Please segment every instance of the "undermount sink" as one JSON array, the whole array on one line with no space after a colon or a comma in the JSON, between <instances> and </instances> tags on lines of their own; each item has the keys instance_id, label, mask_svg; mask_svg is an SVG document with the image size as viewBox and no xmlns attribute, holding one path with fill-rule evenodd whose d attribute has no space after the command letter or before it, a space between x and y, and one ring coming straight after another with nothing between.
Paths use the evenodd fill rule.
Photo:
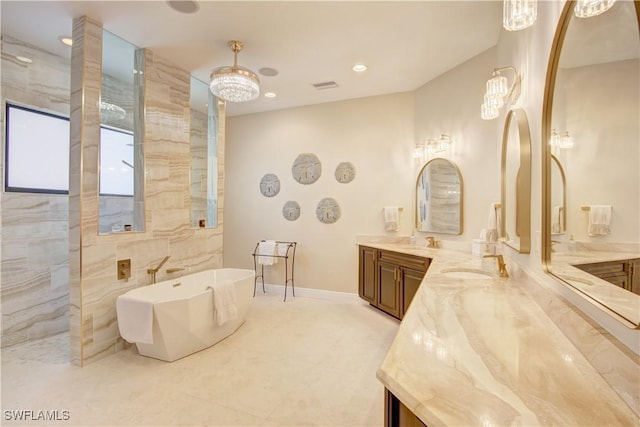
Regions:
<instances>
[{"instance_id":1,"label":"undermount sink","mask_svg":"<svg viewBox=\"0 0 640 427\"><path fill-rule=\"evenodd\" d=\"M451 269L445 269L440 272L448 277L456 278L461 279L491 279L495 277L490 273L482 270L462 268L453 268Z\"/></svg>"}]
</instances>

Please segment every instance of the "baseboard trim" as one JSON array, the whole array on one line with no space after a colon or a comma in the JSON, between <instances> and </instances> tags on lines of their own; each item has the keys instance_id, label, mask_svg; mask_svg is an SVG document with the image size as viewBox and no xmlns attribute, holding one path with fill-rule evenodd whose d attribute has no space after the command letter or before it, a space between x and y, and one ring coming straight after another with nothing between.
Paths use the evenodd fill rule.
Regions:
<instances>
[{"instance_id":1,"label":"baseboard trim","mask_svg":"<svg viewBox=\"0 0 640 427\"><path fill-rule=\"evenodd\" d=\"M295 289L296 297L302 297L326 300L335 302L353 304L364 304L367 303L356 294L343 292L306 288L301 288L296 286ZM265 289L267 293L273 293L281 295L284 297L284 285L276 284L269 284L265 283ZM293 298L291 286L287 286L287 300ZM263 286L259 282L256 286L256 297L262 291L261 287Z\"/></svg>"}]
</instances>

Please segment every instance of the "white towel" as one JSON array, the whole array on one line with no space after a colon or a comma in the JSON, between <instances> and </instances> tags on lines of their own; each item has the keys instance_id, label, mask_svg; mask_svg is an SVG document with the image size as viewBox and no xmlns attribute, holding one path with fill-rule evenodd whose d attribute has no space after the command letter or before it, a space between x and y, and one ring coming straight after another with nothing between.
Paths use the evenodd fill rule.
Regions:
<instances>
[{"instance_id":1,"label":"white towel","mask_svg":"<svg viewBox=\"0 0 640 427\"><path fill-rule=\"evenodd\" d=\"M214 313L214 319L218 325L222 325L228 321L236 319L238 316L236 290L234 282L230 280L222 280L206 288L212 290Z\"/></svg>"},{"instance_id":2,"label":"white towel","mask_svg":"<svg viewBox=\"0 0 640 427\"><path fill-rule=\"evenodd\" d=\"M289 247L289 244L285 243L280 243L276 245L276 251L278 256L285 256L287 255L287 251Z\"/></svg>"},{"instance_id":3,"label":"white towel","mask_svg":"<svg viewBox=\"0 0 640 427\"><path fill-rule=\"evenodd\" d=\"M147 301L124 295L120 295L116 301L117 321L120 334L124 340L130 343L138 343L153 344L153 302L147 299Z\"/></svg>"},{"instance_id":4,"label":"white towel","mask_svg":"<svg viewBox=\"0 0 640 427\"><path fill-rule=\"evenodd\" d=\"M497 242L499 235L499 228L500 219L498 203L491 203L489 210L488 217L488 225L486 231L486 240L489 242Z\"/></svg>"},{"instance_id":5,"label":"white towel","mask_svg":"<svg viewBox=\"0 0 640 427\"><path fill-rule=\"evenodd\" d=\"M273 257L273 255L277 255L276 248L276 242L273 240L266 240L258 244L257 254L258 252L257 262L258 264L267 265L271 265L276 264L278 259Z\"/></svg>"},{"instance_id":6,"label":"white towel","mask_svg":"<svg viewBox=\"0 0 640 427\"><path fill-rule=\"evenodd\" d=\"M588 236L601 236L610 234L610 226L612 207L609 205L595 205L590 207L589 213Z\"/></svg>"},{"instance_id":7,"label":"white towel","mask_svg":"<svg viewBox=\"0 0 640 427\"><path fill-rule=\"evenodd\" d=\"M399 231L399 208L394 206L384 207L384 214L385 230L390 231Z\"/></svg>"},{"instance_id":8,"label":"white towel","mask_svg":"<svg viewBox=\"0 0 640 427\"><path fill-rule=\"evenodd\" d=\"M554 206L552 210L551 232L554 233L558 234L563 232L562 227L562 209L564 209L560 206Z\"/></svg>"}]
</instances>

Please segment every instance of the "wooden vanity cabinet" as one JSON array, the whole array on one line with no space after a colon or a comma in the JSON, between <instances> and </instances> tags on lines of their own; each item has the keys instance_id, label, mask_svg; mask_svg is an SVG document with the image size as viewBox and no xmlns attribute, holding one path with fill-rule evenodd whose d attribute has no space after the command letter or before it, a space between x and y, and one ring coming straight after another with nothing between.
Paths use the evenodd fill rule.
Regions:
<instances>
[{"instance_id":1,"label":"wooden vanity cabinet","mask_svg":"<svg viewBox=\"0 0 640 427\"><path fill-rule=\"evenodd\" d=\"M384 423L384 427L428 427L421 420L394 395L389 390L385 388Z\"/></svg>"},{"instance_id":2,"label":"wooden vanity cabinet","mask_svg":"<svg viewBox=\"0 0 640 427\"><path fill-rule=\"evenodd\" d=\"M424 277L431 259L389 251L376 249L364 246L359 246L359 295L372 305L389 314L399 319L403 317Z\"/></svg>"},{"instance_id":3,"label":"wooden vanity cabinet","mask_svg":"<svg viewBox=\"0 0 640 427\"><path fill-rule=\"evenodd\" d=\"M601 279L609 282L617 286L640 295L640 259L632 259L630 260L619 260L585 264L575 265L575 267L580 269Z\"/></svg>"}]
</instances>

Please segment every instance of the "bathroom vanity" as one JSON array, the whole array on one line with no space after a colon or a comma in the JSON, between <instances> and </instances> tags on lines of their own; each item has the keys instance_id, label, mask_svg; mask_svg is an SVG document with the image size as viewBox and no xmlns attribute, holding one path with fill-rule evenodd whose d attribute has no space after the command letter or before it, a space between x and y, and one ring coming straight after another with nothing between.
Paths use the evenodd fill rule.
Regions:
<instances>
[{"instance_id":1,"label":"bathroom vanity","mask_svg":"<svg viewBox=\"0 0 640 427\"><path fill-rule=\"evenodd\" d=\"M359 296L375 307L394 317L400 319L404 316L428 269L430 262L430 258L359 245Z\"/></svg>"},{"instance_id":2,"label":"bathroom vanity","mask_svg":"<svg viewBox=\"0 0 640 427\"><path fill-rule=\"evenodd\" d=\"M608 358L609 362L626 366L614 376L598 371L587 356L593 356L601 333L551 290L513 265L509 265L509 278L499 277L495 260L449 250L390 243L368 243L359 245L361 290L372 305L394 308L402 319L398 332L376 375L385 387L385 426L413 425L634 425L638 423L638 358L630 352L598 349L596 357ZM411 306L405 308L402 292L406 281L397 278L419 260L428 260L423 268L425 274L416 291ZM579 336L568 336L558 322L572 323ZM394 283L393 291L380 295L383 284ZM574 342L589 342L587 353ZM380 281L380 275L389 277Z\"/></svg>"}]
</instances>

